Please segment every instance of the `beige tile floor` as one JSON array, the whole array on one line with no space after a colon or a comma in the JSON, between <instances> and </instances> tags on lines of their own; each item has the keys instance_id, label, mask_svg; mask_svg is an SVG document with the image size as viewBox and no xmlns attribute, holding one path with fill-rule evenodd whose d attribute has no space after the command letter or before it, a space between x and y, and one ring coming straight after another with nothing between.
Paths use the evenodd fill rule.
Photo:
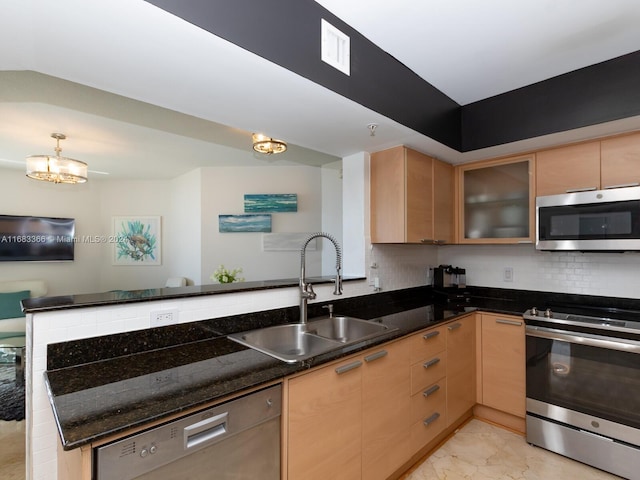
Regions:
<instances>
[{"instance_id":1,"label":"beige tile floor","mask_svg":"<svg viewBox=\"0 0 640 480\"><path fill-rule=\"evenodd\" d=\"M478 420L471 420L420 465L404 476L402 480L561 480L620 480L617 477L528 444L522 436ZM0 421L0 479L5 480L25 480L24 422L8 422Z\"/></svg>"},{"instance_id":2,"label":"beige tile floor","mask_svg":"<svg viewBox=\"0 0 640 480\"><path fill-rule=\"evenodd\" d=\"M0 421L0 478L3 480L25 480L25 420L19 422L15 421Z\"/></svg>"},{"instance_id":3,"label":"beige tile floor","mask_svg":"<svg viewBox=\"0 0 640 480\"><path fill-rule=\"evenodd\" d=\"M480 480L555 480L559 479L574 480L619 480L619 477L598 470L537 447L529 445L522 436L478 420L473 419L462 427L458 432L416 468L403 478L403 480L461 480L465 479Z\"/></svg>"}]
</instances>

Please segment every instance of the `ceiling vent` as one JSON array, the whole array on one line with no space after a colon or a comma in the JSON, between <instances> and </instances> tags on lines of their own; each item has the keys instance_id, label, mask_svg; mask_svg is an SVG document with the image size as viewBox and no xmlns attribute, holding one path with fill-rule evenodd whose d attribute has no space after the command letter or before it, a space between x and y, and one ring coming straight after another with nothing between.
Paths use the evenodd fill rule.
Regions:
<instances>
[{"instance_id":1,"label":"ceiling vent","mask_svg":"<svg viewBox=\"0 0 640 480\"><path fill-rule=\"evenodd\" d=\"M347 75L350 75L350 38L325 20L321 18L321 60L339 70Z\"/></svg>"}]
</instances>

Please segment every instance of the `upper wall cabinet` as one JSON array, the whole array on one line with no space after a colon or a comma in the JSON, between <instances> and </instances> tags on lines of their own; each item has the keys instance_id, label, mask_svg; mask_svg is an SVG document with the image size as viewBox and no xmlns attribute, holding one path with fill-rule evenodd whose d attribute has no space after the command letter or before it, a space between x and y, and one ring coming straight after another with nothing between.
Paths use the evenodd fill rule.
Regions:
<instances>
[{"instance_id":1,"label":"upper wall cabinet","mask_svg":"<svg viewBox=\"0 0 640 480\"><path fill-rule=\"evenodd\" d=\"M453 243L453 166L403 146L400 146L371 154L370 177L371 239L372 243L415 243L436 244Z\"/></svg>"},{"instance_id":2,"label":"upper wall cabinet","mask_svg":"<svg viewBox=\"0 0 640 480\"><path fill-rule=\"evenodd\" d=\"M640 133L621 136L542 151L536 154L536 195L540 196L567 193L579 191L605 189L640 185Z\"/></svg>"},{"instance_id":3,"label":"upper wall cabinet","mask_svg":"<svg viewBox=\"0 0 640 480\"><path fill-rule=\"evenodd\" d=\"M458 199L458 242L463 244L478 243L528 243L532 241L534 215L534 155L461 165L456 167Z\"/></svg>"}]
</instances>

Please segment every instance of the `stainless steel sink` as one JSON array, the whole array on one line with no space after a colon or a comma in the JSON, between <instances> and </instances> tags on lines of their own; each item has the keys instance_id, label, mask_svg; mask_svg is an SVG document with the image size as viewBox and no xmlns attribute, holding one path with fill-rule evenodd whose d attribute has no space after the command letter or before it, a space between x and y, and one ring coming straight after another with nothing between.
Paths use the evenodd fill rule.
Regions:
<instances>
[{"instance_id":1,"label":"stainless steel sink","mask_svg":"<svg viewBox=\"0 0 640 480\"><path fill-rule=\"evenodd\" d=\"M337 349L396 330L396 328L381 324L351 317L337 316L335 317L325 317L311 321L306 324L299 323L282 325L233 334L227 337L232 340L288 363L292 363L303 360Z\"/></svg>"},{"instance_id":2,"label":"stainless steel sink","mask_svg":"<svg viewBox=\"0 0 640 480\"><path fill-rule=\"evenodd\" d=\"M388 331L389 327L383 324L345 316L336 316L317 319L308 323L308 330L316 335L338 341L344 344L357 342L368 338L377 336Z\"/></svg>"}]
</instances>

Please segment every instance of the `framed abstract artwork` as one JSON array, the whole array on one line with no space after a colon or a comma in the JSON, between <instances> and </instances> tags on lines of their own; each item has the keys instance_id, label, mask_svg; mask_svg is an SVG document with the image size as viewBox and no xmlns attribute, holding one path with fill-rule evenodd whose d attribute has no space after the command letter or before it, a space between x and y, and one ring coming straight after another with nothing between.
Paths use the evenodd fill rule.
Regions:
<instances>
[{"instance_id":1,"label":"framed abstract artwork","mask_svg":"<svg viewBox=\"0 0 640 480\"><path fill-rule=\"evenodd\" d=\"M271 219L271 215L267 214L230 214L226 215L219 215L219 233L256 232L271 232L272 224Z\"/></svg>"},{"instance_id":2,"label":"framed abstract artwork","mask_svg":"<svg viewBox=\"0 0 640 480\"><path fill-rule=\"evenodd\" d=\"M244 194L244 209L245 213L252 213L271 212L275 213L286 212L297 212L297 194Z\"/></svg>"},{"instance_id":3,"label":"framed abstract artwork","mask_svg":"<svg viewBox=\"0 0 640 480\"><path fill-rule=\"evenodd\" d=\"M114 250L113 265L161 265L161 216L118 216L113 218L113 238Z\"/></svg>"}]
</instances>

